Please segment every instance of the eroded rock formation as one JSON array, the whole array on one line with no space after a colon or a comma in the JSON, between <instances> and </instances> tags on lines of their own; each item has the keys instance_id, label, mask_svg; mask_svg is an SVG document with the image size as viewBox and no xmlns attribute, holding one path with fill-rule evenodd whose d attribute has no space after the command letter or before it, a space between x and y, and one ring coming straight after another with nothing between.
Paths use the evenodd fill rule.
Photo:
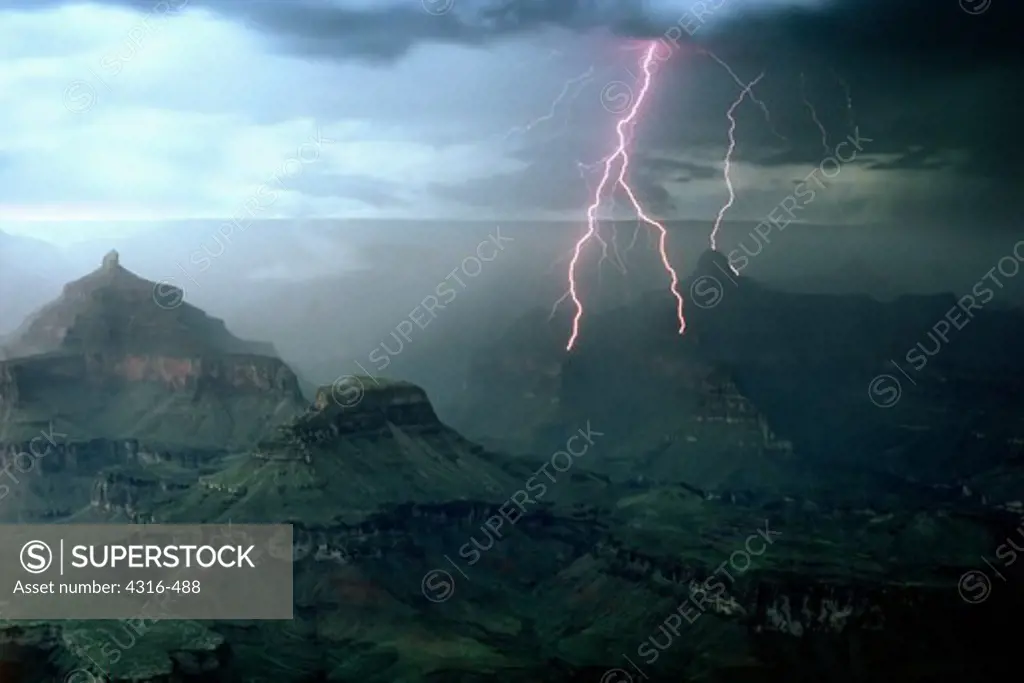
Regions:
<instances>
[{"instance_id":1,"label":"eroded rock formation","mask_svg":"<svg viewBox=\"0 0 1024 683\"><path fill-rule=\"evenodd\" d=\"M271 345L241 340L230 333L222 320L212 318L182 300L183 292L166 283L153 283L124 269L116 252L109 253L98 270L65 286L61 296L29 317L7 342L8 359L0 363L0 442L15 443L35 438L42 420L52 422L73 441L136 439L152 450L182 448L215 449L251 445L274 426L301 412L305 405L296 376L275 354Z\"/></svg>"}]
</instances>

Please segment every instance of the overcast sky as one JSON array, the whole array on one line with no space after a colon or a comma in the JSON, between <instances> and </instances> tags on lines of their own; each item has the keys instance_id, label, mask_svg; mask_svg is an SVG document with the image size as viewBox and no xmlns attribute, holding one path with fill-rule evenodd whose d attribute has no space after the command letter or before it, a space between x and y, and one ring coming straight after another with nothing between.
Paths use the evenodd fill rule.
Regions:
<instances>
[{"instance_id":1,"label":"overcast sky","mask_svg":"<svg viewBox=\"0 0 1024 683\"><path fill-rule=\"evenodd\" d=\"M749 99L738 108L734 173L737 198L729 219L760 220L850 134L869 140L801 216L812 223L926 223L966 231L1006 230L1021 214L1022 149L1020 4L1005 0L703 0L599 0L116 0L87 4L57 0L6 0L0 14L0 230L60 241L125 234L174 218L223 218L256 205L259 218L376 217L511 219L582 217L597 175L578 166L600 161L612 148L616 112L636 94L643 40L682 35L676 44L664 42L653 89L635 128L633 178L641 199L662 218L712 219L726 197L721 162L727 143L727 109L742 89L708 50L745 82L766 74L753 91L770 111L770 122Z\"/></svg>"}]
</instances>

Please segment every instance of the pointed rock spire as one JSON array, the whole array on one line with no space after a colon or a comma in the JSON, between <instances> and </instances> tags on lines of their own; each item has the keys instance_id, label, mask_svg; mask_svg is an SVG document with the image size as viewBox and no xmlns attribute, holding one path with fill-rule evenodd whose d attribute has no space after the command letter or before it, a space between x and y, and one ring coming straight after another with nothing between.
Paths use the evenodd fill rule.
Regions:
<instances>
[{"instance_id":1,"label":"pointed rock spire","mask_svg":"<svg viewBox=\"0 0 1024 683\"><path fill-rule=\"evenodd\" d=\"M115 270L119 267L119 255L116 250L112 250L104 256L102 263L102 269L107 272Z\"/></svg>"}]
</instances>

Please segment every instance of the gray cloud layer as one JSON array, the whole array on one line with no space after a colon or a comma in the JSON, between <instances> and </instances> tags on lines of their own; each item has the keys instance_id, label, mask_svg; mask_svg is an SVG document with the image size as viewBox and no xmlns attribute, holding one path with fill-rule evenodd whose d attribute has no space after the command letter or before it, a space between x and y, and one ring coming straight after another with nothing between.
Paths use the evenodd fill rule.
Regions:
<instances>
[{"instance_id":1,"label":"gray cloud layer","mask_svg":"<svg viewBox=\"0 0 1024 683\"><path fill-rule=\"evenodd\" d=\"M985 13L971 15L972 0L851 0L793 5L749 0L703 0L715 8L707 25L672 48L681 67L664 70L653 102L658 115L637 132L638 178L647 200L669 205L665 183L713 179L724 142L724 112L737 93L737 84L697 48L722 56L744 80L768 72L757 93L771 108L773 122L786 141L773 134L754 106L741 109L737 160L763 170L766 186L776 182L774 174L819 163L823 154L820 136L800 95L800 74L806 74L808 98L814 105L834 144L857 127L873 141L864 168L917 184L920 173L929 173L936 202L928 202L928 188L920 196L882 197L897 218L934 207L937 215L950 216L949 196L955 192L965 221L980 211L984 225L1016 215L1020 205L1015 188L1024 174L1011 151L1024 148L1024 102L1014 90L1024 66L1024 45L1017 35L1024 7L996 0ZM610 80L632 81L621 68L636 56L577 41L599 30L622 37L658 38L675 25L691 21L696 2L549 0L161 0L173 9L207 11L262 32L276 52L343 63L396 64L422 47L440 43L475 46L494 51L520 40L525 51L538 49L531 41L574 49L574 56L548 68L538 68L520 88L510 87L507 72L493 84L452 82L443 94L411 89L407 107L383 83L367 85L374 95L352 105L372 120L416 120L422 130L434 125L438 138L458 139L442 122L458 120L456 131L500 130L501 113L515 108L514 97L532 101L542 112L565 80L596 63L601 67L580 97L572 124L544 141L532 135L511 140L526 170L475 178L462 185L435 184L436 195L499 210L524 204L553 209L579 208L583 191L574 161L594 162L606 146L613 119L595 103ZM348 192L374 205L401 205L399 188L381 182L374 186L350 176ZM67 3L62 0L15 0L10 6L39 10ZM154 12L154 0L107 0L107 4ZM332 178L322 178L319 193L328 193ZM845 85L853 97L854 111L847 110Z\"/></svg>"}]
</instances>

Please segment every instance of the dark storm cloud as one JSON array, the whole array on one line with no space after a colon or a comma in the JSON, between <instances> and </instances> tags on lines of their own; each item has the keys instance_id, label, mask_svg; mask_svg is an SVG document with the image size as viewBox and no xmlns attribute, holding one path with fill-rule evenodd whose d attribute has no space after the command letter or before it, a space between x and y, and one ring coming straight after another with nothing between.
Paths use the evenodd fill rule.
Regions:
<instances>
[{"instance_id":1,"label":"dark storm cloud","mask_svg":"<svg viewBox=\"0 0 1024 683\"><path fill-rule=\"evenodd\" d=\"M675 3L676 10L662 9L656 17L649 10L654 5L638 0L599 2L589 0L382 0L377 4L339 0L105 0L109 4L150 12L158 3L174 9L203 8L294 39L293 46L343 56L362 55L373 58L398 56L419 42L432 41L479 43L553 26L582 30L604 27L623 35L648 38L662 36L673 22L681 20L695 3L685 0ZM712 35L716 41L741 43L743 50L763 57L781 49L799 48L813 54L897 56L910 59L926 58L953 68L970 69L982 64L1022 59L1022 48L1018 36L1022 8L1019 2L993 0L991 7L981 15L968 15L956 0L835 0L822 8L744 9L729 22L695 34L699 40ZM72 3L72 0L8 0L6 7L32 10Z\"/></svg>"},{"instance_id":2,"label":"dark storm cloud","mask_svg":"<svg viewBox=\"0 0 1024 683\"><path fill-rule=\"evenodd\" d=\"M903 160L891 169L935 169L948 152L961 152L949 169L1002 181L1022 175L1020 166L1006 150L1024 147L1024 135L1018 121L1024 120L1024 103L1008 84L1018 81L1024 64L1024 46L1017 35L1024 8L1020 3L996 2L983 14L970 15L955 0L847 0L820 11L791 10L741 17L708 37L709 46L749 78L759 70L768 69L764 94L791 145L779 145L762 125L757 145L740 146L736 156L765 165L815 163L825 155L820 137L801 94L799 73L806 73L806 94L829 133L832 146L859 125L863 135L872 139L869 154L896 154ZM846 85L854 102L853 119L846 109ZM752 106L744 113L749 128Z\"/></svg>"},{"instance_id":3,"label":"dark storm cloud","mask_svg":"<svg viewBox=\"0 0 1024 683\"><path fill-rule=\"evenodd\" d=\"M887 156L885 161L863 159L879 170L936 169L942 159L950 171L990 179L992 192L1009 192L1024 174L1013 152L1024 147L1024 101L1015 90L1024 66L1024 42L1019 39L1024 4L1016 0L994 0L983 14L966 12L982 0L838 0L813 8L721 0L722 15L716 15L691 38L684 31L678 53L688 64L665 71L655 129L642 132L647 148L673 151L723 145L723 115L738 88L719 66L684 44L708 48L727 61L744 80L768 72L757 94L769 105L780 140L767 126L754 106L746 102L739 114L743 132L736 159L769 166L818 164L826 153L800 94L799 73L807 73L807 92L834 144L858 127L872 142L868 154ZM381 0L377 3L336 0L162 0L172 7L202 8L267 33L281 51L338 59L393 60L424 43L483 45L513 36L534 35L546 27L557 26L581 32L602 27L620 35L658 39L685 18L697 0L681 0L670 10L668 2L572 0ZM522 191L537 192L539 205L556 206L570 202L557 191L560 179L572 176L571 162L568 172L534 166L520 182ZM509 183L480 183L475 196L508 197ZM70 0L15 0L13 6L36 9L65 3ZM152 12L155 0L105 0L109 3ZM846 109L846 84L853 96L855 117Z\"/></svg>"},{"instance_id":4,"label":"dark storm cloud","mask_svg":"<svg viewBox=\"0 0 1024 683\"><path fill-rule=\"evenodd\" d=\"M583 30L601 27L611 27L619 30L644 23L640 10L644 3L631 0L602 3L598 10L590 0L409 0L401 2L382 0L378 3L318 0L99 0L99 4L125 7L149 14L158 5L163 16L193 8L201 8L280 36L292 51L299 53L386 60L402 56L418 43L431 42L478 44L552 26ZM11 0L6 7L24 10L39 10L61 5L76 4L76 0Z\"/></svg>"},{"instance_id":5,"label":"dark storm cloud","mask_svg":"<svg viewBox=\"0 0 1024 683\"><path fill-rule=\"evenodd\" d=\"M589 204L592 191L601 178L592 138L571 127L564 130L557 128L551 135L524 143L512 156L527 165L524 169L452 185L435 184L431 189L437 196L474 206L516 211L528 206L550 211L582 211ZM683 161L656 158L649 160L637 156L631 175L637 196L656 210L668 210L673 206L668 193L660 184L668 177L666 171L686 171L692 177L717 177L721 171ZM592 164L589 170L580 167L574 160Z\"/></svg>"}]
</instances>

